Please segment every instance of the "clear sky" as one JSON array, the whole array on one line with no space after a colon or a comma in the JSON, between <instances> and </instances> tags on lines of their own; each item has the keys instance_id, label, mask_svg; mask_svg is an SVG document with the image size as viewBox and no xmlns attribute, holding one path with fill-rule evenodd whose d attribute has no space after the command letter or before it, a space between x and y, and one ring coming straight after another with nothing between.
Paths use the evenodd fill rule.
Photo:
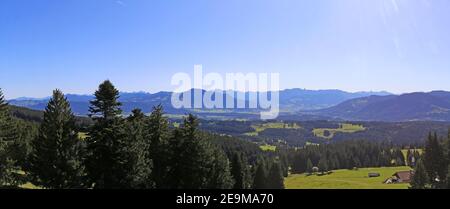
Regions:
<instances>
[{"instance_id":1,"label":"clear sky","mask_svg":"<svg viewBox=\"0 0 450 209\"><path fill-rule=\"evenodd\" d=\"M1 0L0 5L0 86L8 98L25 96L42 97L50 95L53 88L60 88L66 93L92 93L103 79L111 79L121 91L143 91L154 92L173 89L169 82L175 72L193 73L193 64L203 64L204 72L280 72L281 88L334 89L354 91L385 90L396 93L440 89L450 91L450 1L444 0L157 0Z\"/></svg>"}]
</instances>

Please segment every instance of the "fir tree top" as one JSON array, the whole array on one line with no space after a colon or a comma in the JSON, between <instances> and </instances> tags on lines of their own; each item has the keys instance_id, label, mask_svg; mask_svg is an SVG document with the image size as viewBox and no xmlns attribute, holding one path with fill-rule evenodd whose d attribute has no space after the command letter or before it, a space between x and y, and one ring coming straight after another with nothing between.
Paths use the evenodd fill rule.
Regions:
<instances>
[{"instance_id":1,"label":"fir tree top","mask_svg":"<svg viewBox=\"0 0 450 209\"><path fill-rule=\"evenodd\" d=\"M121 104L118 100L119 98L119 92L109 80L107 80L100 84L98 89L95 93L95 99L90 102L92 106L88 109L91 112L90 117L96 118L101 117L105 119L111 119L118 116L123 112L120 108Z\"/></svg>"}]
</instances>

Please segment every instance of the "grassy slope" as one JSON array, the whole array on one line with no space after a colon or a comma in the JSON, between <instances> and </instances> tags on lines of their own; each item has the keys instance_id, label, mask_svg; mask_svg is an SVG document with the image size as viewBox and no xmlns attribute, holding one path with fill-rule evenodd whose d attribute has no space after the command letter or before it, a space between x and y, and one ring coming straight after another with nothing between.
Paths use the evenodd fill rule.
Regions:
<instances>
[{"instance_id":1,"label":"grassy slope","mask_svg":"<svg viewBox=\"0 0 450 209\"><path fill-rule=\"evenodd\" d=\"M276 148L278 147L271 145L261 145L260 148L261 150L266 151L276 151Z\"/></svg>"},{"instance_id":2,"label":"grassy slope","mask_svg":"<svg viewBox=\"0 0 450 209\"><path fill-rule=\"evenodd\" d=\"M314 175L310 176L307 176L303 174L299 174L291 175L285 179L285 185L287 189L407 189L409 186L409 184L383 184L383 181L392 176L395 172L402 171L406 171L411 169L404 166L405 167L373 168L362 168L358 170L335 170L332 174L323 176L318 176ZM368 175L369 172L377 172L382 175L379 177L373 178L369 178Z\"/></svg>"},{"instance_id":3,"label":"grassy slope","mask_svg":"<svg viewBox=\"0 0 450 209\"><path fill-rule=\"evenodd\" d=\"M245 135L250 136L258 136L259 133L267 129L297 129L302 128L295 123L291 124L279 122L274 122L272 123L266 123L258 125L252 125L252 129L253 127L255 130L254 132L250 132L245 134Z\"/></svg>"},{"instance_id":4,"label":"grassy slope","mask_svg":"<svg viewBox=\"0 0 450 209\"><path fill-rule=\"evenodd\" d=\"M364 131L365 129L366 128L361 125L357 125L345 123L343 123L340 128L336 129L318 128L313 130L314 135L318 137L329 139L333 138L335 133L337 132L350 133L354 133L360 131ZM326 136L324 134L325 131L329 131L330 133L330 135Z\"/></svg>"}]
</instances>

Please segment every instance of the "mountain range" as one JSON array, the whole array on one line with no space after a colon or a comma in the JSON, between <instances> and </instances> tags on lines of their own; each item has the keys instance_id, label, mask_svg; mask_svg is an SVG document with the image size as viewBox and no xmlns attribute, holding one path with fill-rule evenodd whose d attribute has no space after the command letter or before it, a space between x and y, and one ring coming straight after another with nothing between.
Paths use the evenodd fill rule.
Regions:
<instances>
[{"instance_id":1,"label":"mountain range","mask_svg":"<svg viewBox=\"0 0 450 209\"><path fill-rule=\"evenodd\" d=\"M442 91L433 91L428 93L418 92L399 95L373 96L352 99L344 102L332 107L316 111L313 112L316 114L346 120L373 121L450 121L450 92Z\"/></svg>"},{"instance_id":2,"label":"mountain range","mask_svg":"<svg viewBox=\"0 0 450 209\"><path fill-rule=\"evenodd\" d=\"M419 92L396 95L386 92L358 92L354 93L337 90L319 90L289 89L279 91L281 115L282 119L302 120L307 119L340 120L365 121L450 121L450 92L443 91ZM174 115L192 112L202 116L219 117L225 116L235 118L241 118L254 119L259 118L254 113L259 110L249 109L239 109L239 108L220 110L190 109L177 109L172 107L171 102L171 98L172 92L163 92L153 93L141 92L129 93L121 92L119 101L123 104L122 108L125 114L130 113L132 109L139 108L146 112L150 112L153 106L160 104L164 106L166 113ZM94 99L94 95L85 95L67 94L66 97L70 101L74 114L82 116L88 114L89 101ZM12 99L8 101L12 105L29 108L35 110L44 110L49 98L23 98ZM207 91L201 90L191 89L192 95L197 91L204 95ZM246 93L246 105L249 101L249 93ZM225 98L227 93L223 92Z\"/></svg>"},{"instance_id":3,"label":"mountain range","mask_svg":"<svg viewBox=\"0 0 450 209\"><path fill-rule=\"evenodd\" d=\"M288 90L283 90L279 92L280 102L280 108L283 112L294 113L300 111L308 111L321 109L331 107L347 100L357 98L373 95L392 95L387 92L360 92L352 93L339 90L316 90L294 89L290 89ZM132 109L139 108L146 112L150 112L153 106L160 104L164 106L166 112L170 114L182 114L193 110L174 109L171 104L171 98L172 92L163 92L154 93L154 94L144 92L126 93L121 91L119 101L123 104L122 108L125 113L130 113ZM88 114L89 101L94 99L94 95L85 95L67 94L66 96L70 103L74 113L78 115L84 115ZM23 97L8 101L12 105L24 107L36 110L44 110L50 97L42 98L31 98ZM231 112L251 112L251 109L242 109L236 108L231 110ZM195 91L200 91L203 95L207 92L203 90L191 89L192 94L193 96ZM248 104L249 94L247 91L246 96L246 104ZM224 99L227 93L223 91Z\"/></svg>"}]
</instances>

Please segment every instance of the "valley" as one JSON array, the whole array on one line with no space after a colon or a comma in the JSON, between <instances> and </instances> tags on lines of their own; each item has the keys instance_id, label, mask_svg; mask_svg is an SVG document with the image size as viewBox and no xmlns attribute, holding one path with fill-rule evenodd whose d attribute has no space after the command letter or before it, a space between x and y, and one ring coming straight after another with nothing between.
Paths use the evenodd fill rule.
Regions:
<instances>
[{"instance_id":1,"label":"valley","mask_svg":"<svg viewBox=\"0 0 450 209\"><path fill-rule=\"evenodd\" d=\"M436 136L447 136L450 125L450 121L442 120L373 120L363 117L369 107L376 106L381 102L380 113L398 106L384 102L405 96L387 95L380 95L365 97L351 98L333 106L327 102L328 108L320 109L321 104L316 103L316 109L310 107L297 112L284 109L279 118L272 120L259 120L257 110L233 109L224 111L220 110L186 109L176 110L163 105L151 108L151 114L144 114L146 110L135 109L143 105L165 103L168 93L160 94L155 100L136 103L143 96L150 96L145 93L122 93L123 108L132 112L124 111L117 115L117 120L125 119L123 126L124 130L134 126L143 126L132 122L140 117L141 123L151 119L157 110L161 121L167 120L167 136L177 137L177 131L188 128L187 123L194 124L201 140L211 144L203 148L221 150L224 156L215 156L223 161L225 156L234 162L246 164L247 169L242 168L254 179L241 187L250 188L324 189L405 189L410 187L409 183L386 184L383 182L397 172L405 172L413 169L417 159L424 154L424 144L429 142L431 133L436 133ZM47 99L41 100L29 99L12 100L10 107L11 115L20 122L33 128L33 132L28 132L28 140L34 140L32 136L36 136L39 125L46 122L44 113L39 107L40 103L45 103ZM92 143L91 138L96 136L92 129L98 122L95 117L88 117L81 111L74 119L74 125L80 143ZM434 110L433 114L444 114L445 102L440 101L448 94L432 92L430 96L422 97L417 101L411 100L412 104L441 104L439 111ZM82 96L68 95L66 101L77 108L89 104L90 96ZM24 179L20 187L33 189L42 188L34 179L27 180L27 173L21 173ZM359 109L353 113L362 117L351 117L352 109ZM178 146L168 139L166 146ZM137 132L130 132L130 137L138 137ZM338 115L339 110L345 111L349 114ZM273 181L274 185L265 184L266 181ZM263 182L258 182L258 178L264 178ZM21 163L26 164L25 156ZM374 173L377 177L368 177ZM240 156L236 160L236 152ZM428 98L430 102L422 101ZM406 109L410 104L404 104ZM259 173L262 168L265 173ZM278 176L278 170L282 176Z\"/></svg>"}]
</instances>

